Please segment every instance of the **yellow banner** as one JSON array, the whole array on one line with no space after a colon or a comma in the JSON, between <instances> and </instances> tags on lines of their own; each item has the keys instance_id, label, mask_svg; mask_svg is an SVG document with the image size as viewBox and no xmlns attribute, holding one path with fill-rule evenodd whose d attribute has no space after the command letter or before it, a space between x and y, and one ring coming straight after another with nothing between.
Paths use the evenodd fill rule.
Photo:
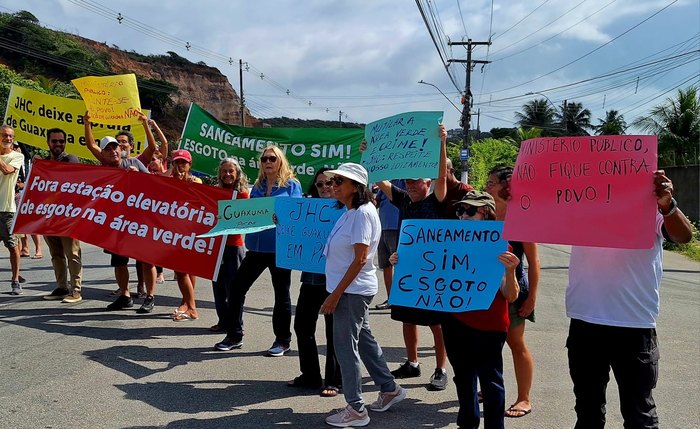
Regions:
<instances>
[{"instance_id":1,"label":"yellow banner","mask_svg":"<svg viewBox=\"0 0 700 429\"><path fill-rule=\"evenodd\" d=\"M65 98L46 94L12 84L3 122L14 129L16 141L43 149L47 149L46 130L53 128L62 128L67 135L66 153L73 154L81 158L90 159L95 159L86 147L84 133L83 116L87 109L83 100ZM145 131L142 125L137 120L135 124L123 125L106 125L92 122L93 132L95 138L98 143L101 138L107 136L113 136L121 130L131 131L135 139L133 153L140 154L145 147ZM149 110L144 110L143 114L150 115Z\"/></svg>"},{"instance_id":2,"label":"yellow banner","mask_svg":"<svg viewBox=\"0 0 700 429\"><path fill-rule=\"evenodd\" d=\"M82 97L92 119L102 124L116 125L134 123L138 117L138 113L141 109L140 102L135 74L128 74L98 77L94 76L89 76L72 80L72 82Z\"/></svg>"}]
</instances>

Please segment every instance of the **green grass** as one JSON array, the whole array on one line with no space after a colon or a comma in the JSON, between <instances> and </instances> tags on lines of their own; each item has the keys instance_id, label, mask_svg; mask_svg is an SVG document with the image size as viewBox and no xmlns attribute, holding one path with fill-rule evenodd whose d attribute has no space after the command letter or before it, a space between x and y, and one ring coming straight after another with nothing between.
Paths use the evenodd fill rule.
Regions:
<instances>
[{"instance_id":1,"label":"green grass","mask_svg":"<svg viewBox=\"0 0 700 429\"><path fill-rule=\"evenodd\" d=\"M698 222L693 225L693 239L688 243L683 244L679 244L667 242L664 243L664 249L676 252L686 256L692 260L700 262L700 243L699 239Z\"/></svg>"}]
</instances>

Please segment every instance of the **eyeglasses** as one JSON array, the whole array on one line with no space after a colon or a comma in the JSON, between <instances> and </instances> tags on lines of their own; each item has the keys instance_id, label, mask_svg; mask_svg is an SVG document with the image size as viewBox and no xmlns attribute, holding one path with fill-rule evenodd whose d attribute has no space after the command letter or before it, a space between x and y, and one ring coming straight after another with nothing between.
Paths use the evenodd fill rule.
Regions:
<instances>
[{"instance_id":1,"label":"eyeglasses","mask_svg":"<svg viewBox=\"0 0 700 429\"><path fill-rule=\"evenodd\" d=\"M335 186L340 186L345 180L345 178L340 176L334 176L331 180Z\"/></svg>"},{"instance_id":2,"label":"eyeglasses","mask_svg":"<svg viewBox=\"0 0 700 429\"><path fill-rule=\"evenodd\" d=\"M324 187L325 186L332 186L333 184L333 180L330 180L326 181L320 181L315 183L315 186L320 189Z\"/></svg>"},{"instance_id":3,"label":"eyeglasses","mask_svg":"<svg viewBox=\"0 0 700 429\"><path fill-rule=\"evenodd\" d=\"M67 141L64 139L50 139L50 142L53 143L64 143Z\"/></svg>"},{"instance_id":4,"label":"eyeglasses","mask_svg":"<svg viewBox=\"0 0 700 429\"><path fill-rule=\"evenodd\" d=\"M461 205L457 207L456 211L456 215L459 217L463 216L466 213L467 216L471 217L475 216L478 212L478 207L470 206L465 207Z\"/></svg>"},{"instance_id":5,"label":"eyeglasses","mask_svg":"<svg viewBox=\"0 0 700 429\"><path fill-rule=\"evenodd\" d=\"M0 133L0 137L6 137L12 139L14 139L14 134L4 133Z\"/></svg>"},{"instance_id":6,"label":"eyeglasses","mask_svg":"<svg viewBox=\"0 0 700 429\"><path fill-rule=\"evenodd\" d=\"M278 158L275 156L262 156L260 159L261 163L268 163L266 162L274 163L276 162Z\"/></svg>"}]
</instances>

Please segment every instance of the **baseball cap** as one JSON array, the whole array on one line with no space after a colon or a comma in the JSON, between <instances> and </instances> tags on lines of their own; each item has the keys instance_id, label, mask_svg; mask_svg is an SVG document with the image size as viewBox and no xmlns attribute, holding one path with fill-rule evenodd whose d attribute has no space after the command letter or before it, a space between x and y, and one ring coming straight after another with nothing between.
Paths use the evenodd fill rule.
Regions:
<instances>
[{"instance_id":1,"label":"baseball cap","mask_svg":"<svg viewBox=\"0 0 700 429\"><path fill-rule=\"evenodd\" d=\"M325 171L325 175L336 175L344 177L352 180L365 186L369 185L368 184L368 174L365 168L358 164L354 163L345 163L340 165L337 169Z\"/></svg>"},{"instance_id":2,"label":"baseball cap","mask_svg":"<svg viewBox=\"0 0 700 429\"><path fill-rule=\"evenodd\" d=\"M110 136L105 136L107 137L103 137L100 141L100 149L104 149L110 144L114 144L118 146L119 144L117 140L114 137Z\"/></svg>"},{"instance_id":3,"label":"baseball cap","mask_svg":"<svg viewBox=\"0 0 700 429\"><path fill-rule=\"evenodd\" d=\"M473 191L468 191L462 199L453 205L465 204L476 207L480 207L485 206L490 208L495 211L495 201L491 195L485 192L481 191L471 190Z\"/></svg>"},{"instance_id":4,"label":"baseball cap","mask_svg":"<svg viewBox=\"0 0 700 429\"><path fill-rule=\"evenodd\" d=\"M179 149L172 152L172 160L173 162L179 159L181 159L187 161L188 163L192 163L192 158L190 152L186 150L182 149Z\"/></svg>"}]
</instances>

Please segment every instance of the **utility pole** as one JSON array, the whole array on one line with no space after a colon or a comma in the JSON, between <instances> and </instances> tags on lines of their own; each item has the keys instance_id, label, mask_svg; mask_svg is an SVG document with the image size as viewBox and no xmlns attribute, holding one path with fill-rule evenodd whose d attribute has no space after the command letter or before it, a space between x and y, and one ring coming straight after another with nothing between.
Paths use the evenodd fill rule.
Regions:
<instances>
[{"instance_id":1,"label":"utility pole","mask_svg":"<svg viewBox=\"0 0 700 429\"><path fill-rule=\"evenodd\" d=\"M245 108L245 101L243 91L243 64L242 59L239 59L239 71L240 93L240 107L241 123L241 127L245 127L245 118L244 114Z\"/></svg>"},{"instance_id":2,"label":"utility pole","mask_svg":"<svg viewBox=\"0 0 700 429\"><path fill-rule=\"evenodd\" d=\"M339 127L342 128L342 114L343 112L339 110Z\"/></svg>"},{"instance_id":3,"label":"utility pole","mask_svg":"<svg viewBox=\"0 0 700 429\"><path fill-rule=\"evenodd\" d=\"M472 52L474 46L485 45L491 45L491 41L485 42L474 42L470 39L466 42L449 42L448 45L461 45L467 47L467 60L451 59L447 62L466 63L466 75L465 94L463 98L463 106L462 115L460 120L460 124L463 128L463 147L460 155L462 172L461 181L468 184L468 166L470 139L469 132L470 127L471 113L470 109L472 104L471 81L471 73L475 64L487 64L491 61L476 60L472 60Z\"/></svg>"}]
</instances>

